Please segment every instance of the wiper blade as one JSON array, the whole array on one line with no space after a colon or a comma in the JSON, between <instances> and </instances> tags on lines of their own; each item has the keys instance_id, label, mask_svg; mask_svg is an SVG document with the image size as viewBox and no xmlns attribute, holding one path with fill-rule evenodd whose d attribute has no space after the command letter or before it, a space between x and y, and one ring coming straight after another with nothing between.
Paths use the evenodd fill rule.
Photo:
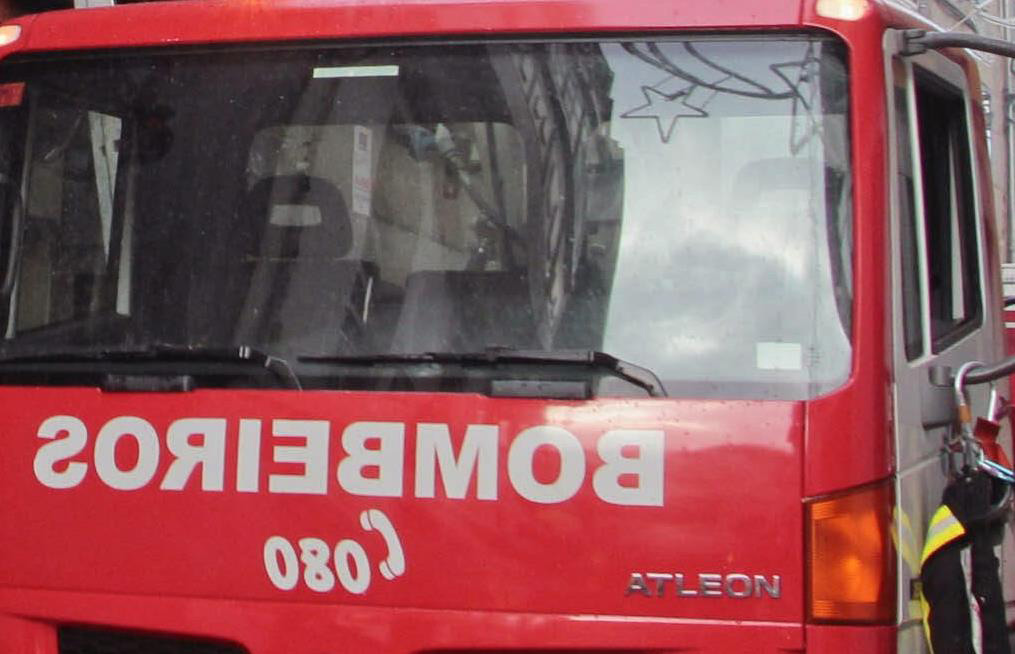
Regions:
<instances>
[{"instance_id":1,"label":"wiper blade","mask_svg":"<svg viewBox=\"0 0 1015 654\"><path fill-rule=\"evenodd\" d=\"M353 365L414 364L438 364L487 365L502 364L540 364L581 366L609 372L615 376L643 389L652 397L667 397L666 391L661 381L655 373L648 369L620 359L604 352L593 350L527 350L493 347L480 352L468 352L382 353L361 355L301 356L296 360L307 363L327 363Z\"/></svg>"},{"instance_id":2,"label":"wiper blade","mask_svg":"<svg viewBox=\"0 0 1015 654\"><path fill-rule=\"evenodd\" d=\"M289 387L302 391L301 382L287 361L248 346L211 347L156 343L139 347L114 348L93 350L84 349L23 354L0 354L0 367L8 364L113 362L142 363L182 362L205 363L236 363L258 365L272 373Z\"/></svg>"}]
</instances>

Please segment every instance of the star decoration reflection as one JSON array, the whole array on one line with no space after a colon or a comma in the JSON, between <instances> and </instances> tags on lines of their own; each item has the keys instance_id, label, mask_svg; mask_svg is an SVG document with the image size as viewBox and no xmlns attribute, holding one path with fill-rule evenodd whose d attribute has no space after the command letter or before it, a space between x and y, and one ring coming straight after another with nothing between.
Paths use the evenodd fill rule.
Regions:
<instances>
[{"instance_id":1,"label":"star decoration reflection","mask_svg":"<svg viewBox=\"0 0 1015 654\"><path fill-rule=\"evenodd\" d=\"M812 43L802 60L769 65L770 70L792 91L790 150L795 156L821 129L813 110L817 100L817 86L815 82L819 73L818 67L820 63L814 53L814 48Z\"/></svg>"},{"instance_id":2,"label":"star decoration reflection","mask_svg":"<svg viewBox=\"0 0 1015 654\"><path fill-rule=\"evenodd\" d=\"M669 143L678 119L687 117L694 118L709 117L702 105L707 104L693 96L701 94L699 85L691 85L670 94L660 89L674 77L654 86L641 86L646 103L621 114L621 118L636 119L650 119L655 120L662 143Z\"/></svg>"},{"instance_id":3,"label":"star decoration reflection","mask_svg":"<svg viewBox=\"0 0 1015 654\"><path fill-rule=\"evenodd\" d=\"M804 149L821 131L820 115L814 115L821 103L818 79L821 74L821 59L814 43L810 43L789 61L768 63L765 75L755 63L750 74L747 65L728 67L735 62L714 61L707 51L698 51L685 42L686 55L682 56L655 43L648 43L639 48L633 44L624 48L640 61L668 74L665 79L655 84L639 86L646 102L621 114L621 118L654 120L662 143L669 143L680 118L701 118L711 116L706 108L718 94L789 104L790 120L789 149L795 155ZM693 65L685 70L680 65L688 57L693 58ZM702 65L712 70L702 71ZM714 79L716 71L721 79Z\"/></svg>"}]
</instances>

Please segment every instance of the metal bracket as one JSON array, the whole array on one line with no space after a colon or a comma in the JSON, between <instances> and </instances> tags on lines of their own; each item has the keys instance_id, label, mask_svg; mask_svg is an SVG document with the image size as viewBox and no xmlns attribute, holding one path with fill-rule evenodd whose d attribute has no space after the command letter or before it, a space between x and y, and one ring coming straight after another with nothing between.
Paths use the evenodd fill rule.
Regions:
<instances>
[{"instance_id":1,"label":"metal bracket","mask_svg":"<svg viewBox=\"0 0 1015 654\"><path fill-rule=\"evenodd\" d=\"M931 365L928 372L930 384L936 387L951 389L954 383L954 373L951 366L943 365Z\"/></svg>"}]
</instances>

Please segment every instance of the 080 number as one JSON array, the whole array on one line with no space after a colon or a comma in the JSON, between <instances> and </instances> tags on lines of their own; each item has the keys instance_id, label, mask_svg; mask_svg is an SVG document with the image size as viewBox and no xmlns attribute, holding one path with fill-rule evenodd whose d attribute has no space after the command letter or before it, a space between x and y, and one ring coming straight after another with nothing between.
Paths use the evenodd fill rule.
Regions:
<instances>
[{"instance_id":1,"label":"080 number","mask_svg":"<svg viewBox=\"0 0 1015 654\"><path fill-rule=\"evenodd\" d=\"M371 584L371 565L365 548L356 540L344 539L338 541L333 550L327 542L319 538L307 537L298 539L295 546L290 540L282 536L275 535L268 538L263 549L264 566L269 580L278 590L293 591L299 584L301 577L305 586L315 592L324 593L332 591L337 583L346 591L352 594L364 594ZM381 575L389 581L405 573L405 559L400 539L388 517L376 508L361 512L360 521L364 531L377 531L383 539L389 554L378 566Z\"/></svg>"}]
</instances>

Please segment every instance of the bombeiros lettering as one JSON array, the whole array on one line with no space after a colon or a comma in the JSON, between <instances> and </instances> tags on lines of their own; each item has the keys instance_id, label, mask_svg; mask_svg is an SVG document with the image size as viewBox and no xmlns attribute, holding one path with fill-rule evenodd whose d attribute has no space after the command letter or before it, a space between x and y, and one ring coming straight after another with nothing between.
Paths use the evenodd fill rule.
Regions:
<instances>
[{"instance_id":1,"label":"bombeiros lettering","mask_svg":"<svg viewBox=\"0 0 1015 654\"><path fill-rule=\"evenodd\" d=\"M555 425L536 425L522 429L505 442L499 425L467 424L456 443L449 424L424 422L353 421L341 426L327 420L184 417L171 422L161 434L149 420L136 416L119 416L92 427L76 416L58 415L43 419L36 436L43 441L36 452L32 466L37 480L50 489L74 489L92 475L113 490L133 491L152 486L170 492L196 486L200 491L323 495L339 492L362 497L401 497L497 500L504 478L515 494L533 503L552 504L568 501L587 486L604 503L628 506L663 506L664 496L664 431L653 429L611 429L597 436L593 453L569 430ZM553 474L539 473L536 462L540 450L550 450L560 461ZM138 455L128 464L115 456L119 447L128 447Z\"/></svg>"}]
</instances>

